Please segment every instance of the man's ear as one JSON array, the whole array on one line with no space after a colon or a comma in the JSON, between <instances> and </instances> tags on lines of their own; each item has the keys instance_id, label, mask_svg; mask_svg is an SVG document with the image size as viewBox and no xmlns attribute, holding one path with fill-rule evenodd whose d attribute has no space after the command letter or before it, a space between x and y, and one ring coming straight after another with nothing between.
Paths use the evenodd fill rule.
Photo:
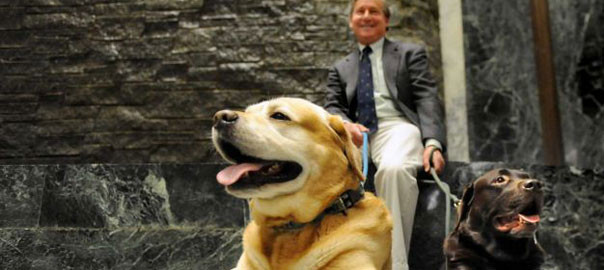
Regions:
<instances>
[{"instance_id":1,"label":"man's ear","mask_svg":"<svg viewBox=\"0 0 604 270\"><path fill-rule=\"evenodd\" d=\"M353 144L351 135L344 126L343 121L340 116L334 115L330 115L328 119L329 125L334 132L338 139L341 147L345 155L354 174L361 180L366 180L362 173L362 164L360 152L358 148Z\"/></svg>"},{"instance_id":2,"label":"man's ear","mask_svg":"<svg viewBox=\"0 0 604 270\"><path fill-rule=\"evenodd\" d=\"M474 199L474 186L473 182L466 186L465 188L459 205L457 208L457 223L456 223L454 231L458 229L462 221L466 219Z\"/></svg>"}]
</instances>

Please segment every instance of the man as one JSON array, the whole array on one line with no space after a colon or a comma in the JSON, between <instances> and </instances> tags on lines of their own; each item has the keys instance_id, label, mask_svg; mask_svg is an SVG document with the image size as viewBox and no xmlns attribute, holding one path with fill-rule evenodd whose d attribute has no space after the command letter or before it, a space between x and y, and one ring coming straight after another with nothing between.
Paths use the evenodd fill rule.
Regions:
<instances>
[{"instance_id":1,"label":"man","mask_svg":"<svg viewBox=\"0 0 604 270\"><path fill-rule=\"evenodd\" d=\"M430 154L434 151L432 161L437 173L442 172L445 162L442 153L444 149L445 135L442 104L438 97L435 82L430 74L425 50L416 44L393 42L385 38L390 14L383 0L353 0L351 12L349 16L349 26L353 31L358 43L358 48L331 68L328 77L328 93L325 107L329 112L340 115L348 122L344 124L358 146L362 143L362 132L370 132L370 155L377 168L375 176L376 194L384 200L392 215L393 221L393 245L392 249L393 269L408 269L407 259L417 199L419 193L416 178L418 169L423 165L424 170L428 171Z\"/></svg>"}]
</instances>

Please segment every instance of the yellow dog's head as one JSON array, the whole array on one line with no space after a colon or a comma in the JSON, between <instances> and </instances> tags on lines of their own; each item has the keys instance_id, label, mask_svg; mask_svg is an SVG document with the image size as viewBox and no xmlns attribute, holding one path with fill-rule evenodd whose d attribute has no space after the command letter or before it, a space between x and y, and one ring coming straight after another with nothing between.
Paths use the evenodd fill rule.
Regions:
<instances>
[{"instance_id":1,"label":"yellow dog's head","mask_svg":"<svg viewBox=\"0 0 604 270\"><path fill-rule=\"evenodd\" d=\"M227 192L237 197L256 200L257 206L265 211L267 215L274 216L284 215L301 206L311 209L324 207L345 190L358 187L358 179L362 178L359 152L352 142L339 116L331 115L322 108L303 99L291 98L279 98L249 106L244 112L224 110L215 113L212 134L213 143L222 157L233 164L217 174L217 181L226 187ZM298 217L301 222L311 217Z\"/></svg>"}]
</instances>

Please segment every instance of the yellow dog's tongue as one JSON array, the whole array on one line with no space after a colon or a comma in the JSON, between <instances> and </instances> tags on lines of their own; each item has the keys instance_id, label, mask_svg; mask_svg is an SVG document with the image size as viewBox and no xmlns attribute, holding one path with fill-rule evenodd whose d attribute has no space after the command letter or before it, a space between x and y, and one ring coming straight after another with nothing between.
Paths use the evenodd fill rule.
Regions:
<instances>
[{"instance_id":1,"label":"yellow dog's tongue","mask_svg":"<svg viewBox=\"0 0 604 270\"><path fill-rule=\"evenodd\" d=\"M241 176L247 172L260 170L262 168L262 164L248 163L241 163L243 164L238 164L230 166L224 169L218 173L216 177L218 182L223 185L227 186L232 184L241 178Z\"/></svg>"},{"instance_id":2,"label":"yellow dog's tongue","mask_svg":"<svg viewBox=\"0 0 604 270\"><path fill-rule=\"evenodd\" d=\"M519 214L520 218L527 222L532 223L536 223L540 221L540 216L538 215L524 216L526 215Z\"/></svg>"}]
</instances>

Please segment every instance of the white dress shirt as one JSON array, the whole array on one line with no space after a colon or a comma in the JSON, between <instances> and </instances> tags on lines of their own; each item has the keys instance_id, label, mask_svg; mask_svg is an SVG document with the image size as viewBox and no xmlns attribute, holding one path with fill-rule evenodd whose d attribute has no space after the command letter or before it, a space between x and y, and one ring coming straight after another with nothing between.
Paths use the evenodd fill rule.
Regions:
<instances>
[{"instance_id":1,"label":"white dress shirt","mask_svg":"<svg viewBox=\"0 0 604 270\"><path fill-rule=\"evenodd\" d=\"M369 56L371 67L374 90L374 98L376 109L376 114L379 121L394 118L398 118L408 122L410 122L403 114L402 112L397 109L395 103L392 98L386 84L382 59L383 57L383 50L384 38L382 38L377 41L369 45L373 51ZM442 146L440 142L431 138L425 141L425 146L434 146L442 150ZM362 50L367 46L359 43L358 45L361 58L362 58Z\"/></svg>"}]
</instances>

